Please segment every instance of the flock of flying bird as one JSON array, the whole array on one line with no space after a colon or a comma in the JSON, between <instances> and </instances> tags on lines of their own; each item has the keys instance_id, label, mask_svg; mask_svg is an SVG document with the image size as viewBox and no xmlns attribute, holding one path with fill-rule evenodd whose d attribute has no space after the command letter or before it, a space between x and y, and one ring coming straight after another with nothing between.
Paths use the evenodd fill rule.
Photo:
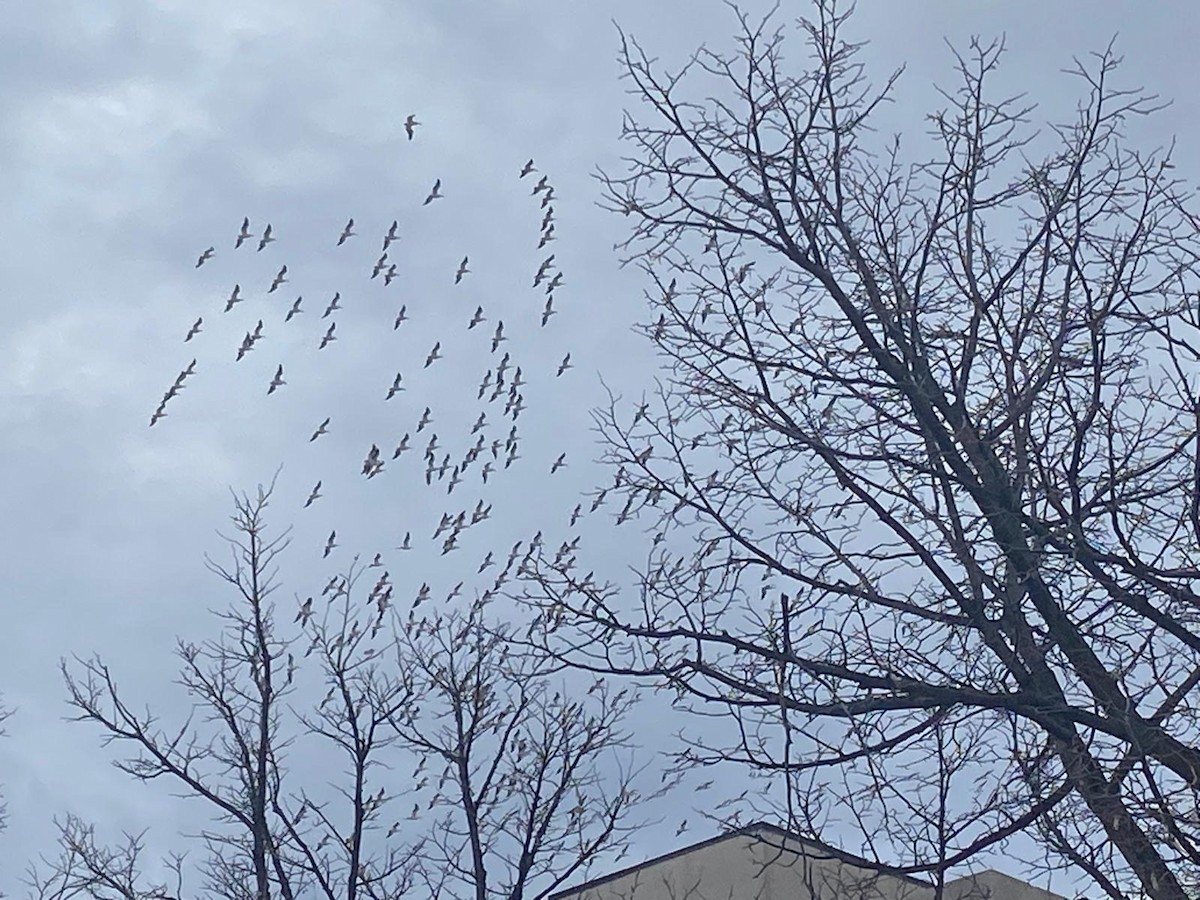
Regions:
<instances>
[{"instance_id":1,"label":"flock of flying bird","mask_svg":"<svg viewBox=\"0 0 1200 900\"><path fill-rule=\"evenodd\" d=\"M425 484L445 482L450 496L475 466L485 486L503 457L504 470L520 459L517 421L525 407L521 389L525 384L522 367L506 351L497 363L488 367L478 387L476 401L486 400L466 438L469 445L456 461L453 452L440 444L431 407L425 406L414 428L404 433L388 460L378 444L373 442L362 463L361 474L369 481L421 441L415 435L431 430L423 451ZM476 576L496 568L494 582L474 602L480 606L500 591L516 566L519 574L544 544L540 529L528 542L516 541L508 552L502 569L496 553L490 550L475 569ZM473 508L443 512L430 540L440 543L443 557L458 548L465 531L489 519L493 506L480 498ZM531 287L544 291L539 324L544 329L555 314L555 293L563 284L563 274L555 267L555 253L548 254L535 271ZM541 223L537 246L539 251L555 240L554 189L544 174L533 185L532 196L540 196ZM379 633L394 593L389 573L385 568L368 596L370 638ZM381 254L371 268L370 280L381 279L385 289L397 276L397 264L389 259L389 248L400 239L398 220L394 220L382 237ZM336 291L318 321L330 320L316 347L321 352L337 339L335 313L343 309L341 293ZM150 419L151 427L167 415L166 407L195 372L196 358L179 373ZM580 539L577 535L557 548L553 564L565 572L574 567ZM260 317L237 347L235 362L240 362L264 338L264 320ZM423 581L410 606L407 626L412 629L418 608L432 599L432 587ZM331 599L349 595L349 576L333 576L321 593ZM595 493L588 512L595 513L609 493L627 484L623 467L611 486ZM492 357L510 340L502 319L497 318L489 343ZM338 635L328 649L330 653L365 636L357 619L348 634ZM249 217L245 217L235 238L234 251L255 240ZM293 621L305 629L314 613L311 595L301 603ZM281 265L264 294L271 295L289 282L287 265ZM387 402L406 390L402 373L397 372L382 397ZM283 362L278 364L265 392L270 395L286 385ZM337 236L335 247L341 247L359 234L351 217ZM478 304L465 325L468 333L488 321L483 306ZM236 283L225 302L224 314L248 299ZM257 254L277 241L269 223L257 237ZM423 369L428 369L444 357L439 339L424 357ZM471 272L469 256L464 255L454 274L454 285L460 285ZM325 416L308 439L310 443L329 433L333 416ZM304 312L301 297L296 298L282 319L285 325ZM443 199L441 179L436 179L421 206ZM618 525L629 520L636 494L632 492L615 520ZM322 497L323 480L318 480L302 506L307 509ZM183 342L191 342L203 330L203 315L189 327ZM328 558L339 543L334 529L324 543L322 558ZM569 351L555 367L555 378L573 368ZM393 332L409 320L407 305L402 305L394 319ZM560 453L548 467L551 476L566 466L566 453ZM217 255L212 245L197 257L197 270ZM420 123L410 114L403 124L409 141ZM445 602L451 603L464 589L465 578L450 589ZM519 171L520 180L537 173L532 158ZM585 510L579 503L571 513L569 525L573 530ZM414 549L412 531L407 531L397 551ZM506 433L494 431L495 419L512 418ZM377 552L368 568L384 568L383 555ZM581 587L593 586L593 572L577 580ZM315 636L305 656L322 644L320 635ZM497 416L492 405L504 396L502 412ZM296 663L289 653L288 677L289 683ZM635 423L647 415L647 404L641 405ZM686 818L675 833L677 837L687 828ZM416 805L410 819L420 814ZM438 614L432 628L441 625ZM648 501L657 506L657 495Z\"/></svg>"},{"instance_id":2,"label":"flock of flying bird","mask_svg":"<svg viewBox=\"0 0 1200 900\"><path fill-rule=\"evenodd\" d=\"M439 444L432 409L426 405L414 428L404 434L387 460L379 445L373 442L362 463L361 474L370 480L416 445L416 435L431 431L423 450L425 483L446 482L448 495L461 485L474 465L484 485L502 461L505 470L520 458L517 421L525 408L523 368L505 351L497 363L487 368L478 387L476 400L488 399L469 432L469 445L456 461L453 452ZM456 550L463 532L488 518L492 507L480 499L474 509L444 514L431 540L441 540L442 556ZM545 328L556 313L555 293L563 284L563 273L556 268L553 252L542 261L533 276L532 287L543 291L539 324ZM532 196L541 195L538 250L555 240L554 189L544 174L533 185ZM382 237L381 254L371 269L370 281L382 277L385 288L396 276L397 264L389 260L389 247L400 239L398 220L394 220ZM195 358L176 378L149 421L151 426L167 415L165 407L195 372ZM380 613L372 634L380 628L393 591L386 570L370 596ZM265 323L261 317L239 344L234 361L241 361L263 339ZM517 542L509 553L508 562L482 600L499 591L521 554L522 542ZM509 339L504 321L498 317L488 343L493 357ZM234 251L256 240L247 216L235 238ZM358 235L354 218L347 220L334 245L339 248ZM281 265L265 292L268 296L289 282L287 265ZM388 402L405 390L403 375L398 371L382 397ZM283 363L279 363L267 388L268 396L287 384ZM224 314L248 299L236 283L225 302ZM337 319L332 319L316 347L322 351L336 340ZM465 325L470 332L489 320L482 305L478 305ZM277 241L270 223L257 238L257 254ZM464 256L456 269L453 283L459 286L471 272L469 256ZM426 370L444 357L439 339L423 359ZM421 205L425 206L444 198L441 180L437 179ZM311 443L329 432L333 416L326 416L308 439ZM512 418L506 434L488 437L495 419ZM320 317L327 320L343 307L337 291ZM295 620L304 626L312 614L312 597L302 604ZM303 505L307 509L322 497L323 480L318 480ZM203 331L203 315L189 327L183 342L190 342ZM412 606L413 611L430 597L431 587L423 583ZM298 296L283 318L284 325L303 312ZM195 267L201 268L218 254L212 245L198 257ZM407 305L402 305L394 320L393 331L409 320ZM555 367L556 378L572 368L570 352ZM550 475L566 466L566 453L560 453L549 466ZM518 171L521 180L537 172L532 158ZM477 569L479 574L498 564L490 551ZM346 590L345 580L334 578L323 593ZM419 122L411 115L403 122L410 141ZM337 545L335 530L326 541L323 554L327 558ZM526 549L525 558L542 546L540 531ZM412 550L412 532L407 532L398 550ZM578 539L560 548L560 556L577 548ZM461 581L446 598L451 601L464 588ZM492 407L503 396L505 401L498 417ZM383 567L378 553L370 567ZM580 514L579 506L570 519L573 527Z\"/></svg>"}]
</instances>

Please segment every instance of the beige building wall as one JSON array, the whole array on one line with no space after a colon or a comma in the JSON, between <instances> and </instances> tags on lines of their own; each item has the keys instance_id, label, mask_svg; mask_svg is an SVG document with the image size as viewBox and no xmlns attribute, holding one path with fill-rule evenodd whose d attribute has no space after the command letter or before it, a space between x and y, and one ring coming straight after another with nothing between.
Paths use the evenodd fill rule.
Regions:
<instances>
[{"instance_id":1,"label":"beige building wall","mask_svg":"<svg viewBox=\"0 0 1200 900\"><path fill-rule=\"evenodd\" d=\"M551 900L934 900L935 892L929 884L905 877L876 873L832 858L787 832L765 825L749 827L618 872L555 895ZM987 872L949 882L944 892L944 900L1066 900L1058 896L997 872Z\"/></svg>"}]
</instances>

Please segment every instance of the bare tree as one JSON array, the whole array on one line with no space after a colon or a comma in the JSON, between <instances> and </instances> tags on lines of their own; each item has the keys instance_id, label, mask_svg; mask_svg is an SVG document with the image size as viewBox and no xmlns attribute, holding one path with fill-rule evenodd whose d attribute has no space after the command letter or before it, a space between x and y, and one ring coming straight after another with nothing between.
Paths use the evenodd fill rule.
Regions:
<instances>
[{"instance_id":1,"label":"bare tree","mask_svg":"<svg viewBox=\"0 0 1200 900\"><path fill-rule=\"evenodd\" d=\"M633 699L626 689L613 698L601 689L585 704L551 691L551 672L531 657L507 653L505 629L487 626L482 597L464 615L410 616L404 629L390 601L393 588L385 571L365 599L354 591L366 568L353 563L345 575L332 579L318 608L307 597L295 618L312 639L302 654L303 635L285 636L270 596L276 587L275 559L288 545L287 533L270 539L264 516L274 483L253 497L235 497L233 565L208 565L241 596L224 614L222 638L197 645L180 641L181 683L193 700L193 710L178 729L132 709L101 659L82 661L82 676L62 667L77 719L100 725L104 743L130 744L137 754L116 765L141 782L164 777L209 806L215 825L197 831L207 856L189 869L181 854L168 858L173 884L147 880L143 835L130 835L115 849L96 842L93 826L71 815L60 822L60 855L30 870L30 882L40 900L80 896L127 899L184 897L184 883L200 875L206 895L225 898L394 898L423 883L440 896L542 897L621 839L630 826L622 822L637 800L622 751L628 740L618 726ZM347 760L342 777L331 785L300 776L287 763L300 733L323 739ZM287 703L312 655L328 692L309 712ZM416 798L412 813L380 834L386 807ZM435 790L422 775L431 756L448 767ZM419 759L411 781L388 772Z\"/></svg>"},{"instance_id":2,"label":"bare tree","mask_svg":"<svg viewBox=\"0 0 1200 900\"><path fill-rule=\"evenodd\" d=\"M633 601L615 584L582 580L553 558L535 561L545 631L534 638L573 664L602 672L657 678L704 712L723 709L735 721L730 740L699 743L684 760L742 762L781 781L776 811L795 830L839 835L879 864L912 873L942 873L1019 835L1042 847L1048 869L1074 868L1115 898L1138 887L1154 898L1185 898L1181 877L1200 860L1196 703L1199 678L1200 403L1197 399L1197 221L1167 149L1141 153L1123 137L1128 126L1159 107L1152 96L1114 86L1119 61L1111 47L1069 70L1083 90L1074 118L1039 135L1028 123L1034 104L992 95L1003 44L974 41L956 60L960 84L926 120L933 158L905 156L900 139L876 140L872 126L899 73L875 91L845 30L852 9L824 0L796 27L808 47L807 68L784 60L785 29L741 15L736 53L700 49L679 72L664 72L624 35L621 60L645 115L627 114L623 132L634 148L626 175L600 174L610 205L633 223L627 251L653 282L646 333L667 359L668 375L630 420L618 400L597 415L617 477L596 499L617 507L616 523L651 516L655 545Z\"/></svg>"},{"instance_id":3,"label":"bare tree","mask_svg":"<svg viewBox=\"0 0 1200 900\"><path fill-rule=\"evenodd\" d=\"M465 613L454 611L408 625L399 651L421 705L393 719L399 739L422 758L414 777L431 761L443 767L427 809L445 809L431 825L425 843L413 852L421 861L420 873L430 895L483 898L544 898L585 869L605 850L621 850L627 836L639 827L626 820L640 799L632 784L637 773L628 754L614 755L630 745L619 724L637 698L628 687L613 691L601 680L580 696L562 682L555 689L543 659L510 649L513 628L505 624L488 625L484 617L485 603L475 602Z\"/></svg>"}]
</instances>

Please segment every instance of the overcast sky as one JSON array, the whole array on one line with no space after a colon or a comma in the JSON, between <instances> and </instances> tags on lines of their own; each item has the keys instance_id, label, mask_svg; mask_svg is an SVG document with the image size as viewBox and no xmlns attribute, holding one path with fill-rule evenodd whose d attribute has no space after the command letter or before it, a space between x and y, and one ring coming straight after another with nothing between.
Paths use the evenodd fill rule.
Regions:
<instances>
[{"instance_id":1,"label":"overcast sky","mask_svg":"<svg viewBox=\"0 0 1200 900\"><path fill-rule=\"evenodd\" d=\"M71 811L111 828L150 826L170 836L187 812L159 786L140 788L110 767L93 728L67 722L59 657L100 653L132 700L170 715L179 707L173 639L210 637L230 595L204 567L203 553L226 558L220 537L231 509L227 486L250 491L283 463L272 522L297 526L277 597L284 608L328 579L320 544L336 527L344 556L389 551L408 529L425 540L445 505L445 491L418 489L418 459L367 483L356 473L367 447L397 441L429 404L445 433L467 430L475 416L474 387L490 362L487 340L501 318L530 384L521 459L494 492L493 542L502 548L540 528L562 530L577 494L612 477L597 466L588 410L605 400L600 378L630 399L654 388L655 358L628 329L644 312L642 275L619 267L611 245L625 236L626 221L597 209L596 165L618 170L625 83L618 81L616 21L670 67L701 43L729 49L736 20L719 0L581 3L560 0L352 1L195 0L44 0L7 8L0 34L0 215L5 239L0 246L0 455L4 468L7 627L0 631L0 688L15 714L0 745L0 771L12 822L0 841L0 887L12 890L25 859L52 848L51 816ZM885 123L923 133L936 82L953 86L951 43L1006 34L1009 51L997 82L998 93L1029 92L1056 119L1073 108L1080 86L1059 70L1118 35L1123 80L1173 99L1174 105L1135 127L1147 147L1178 137L1176 161L1184 178L1196 176L1200 14L1193 2L864 2L850 34L873 42L867 54L875 81L907 63ZM555 187L558 316L539 328L544 292L530 288L542 211L517 171L529 156ZM450 587L458 571L432 552L395 577L400 595L424 581ZM391 220L401 222L397 280L388 288L367 276ZM602 535L613 577L646 551L638 530ZM194 356L198 371L153 429L146 424L165 389ZM243 216L278 238L261 253L232 245ZM318 352L322 312L335 290L343 293L336 343ZM712 830L674 839L665 827L648 835L630 859L666 851ZM233 361L238 342L262 317L264 338L240 363ZM234 282L248 297L227 316L221 310ZM382 398L398 370L409 390L386 404ZM351 215L360 234L335 249L338 232ZM268 398L266 385L282 362L288 384ZM302 501L319 478L327 496L306 511ZM286 263L290 282L268 297L271 276ZM285 326L282 315L298 295L306 312ZM483 304L489 321L468 334L467 320ZM330 435L311 445L307 437L329 415ZM434 341L442 341L443 360L421 368ZM403 304L412 320L393 333L390 321ZM464 546L467 568L491 544ZM576 368L555 379L556 365L568 351ZM410 112L421 122L411 143L402 126ZM445 199L421 206L439 177ZM185 346L187 328L202 315L203 331ZM471 271L455 286L454 271L465 254ZM684 723L652 719L664 737ZM197 271L196 257L212 244L217 254ZM686 815L688 801L677 799L667 821ZM551 477L550 464L563 451L569 465ZM455 505L483 496L473 483Z\"/></svg>"}]
</instances>

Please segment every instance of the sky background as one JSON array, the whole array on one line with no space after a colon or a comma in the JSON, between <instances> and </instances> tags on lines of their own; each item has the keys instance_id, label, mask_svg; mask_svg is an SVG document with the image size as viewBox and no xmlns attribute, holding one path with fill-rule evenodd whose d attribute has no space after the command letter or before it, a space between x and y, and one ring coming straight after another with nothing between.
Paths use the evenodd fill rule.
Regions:
<instances>
[{"instance_id":1,"label":"sky background","mask_svg":"<svg viewBox=\"0 0 1200 900\"><path fill-rule=\"evenodd\" d=\"M590 429L589 410L606 400L601 378L629 404L652 387L658 363L629 326L645 315L645 278L612 252L628 223L597 208L596 165L618 172L625 83L618 80L616 22L672 69L700 44L730 50L737 21L718 0L611 0L606 3L354 0L343 3L42 0L9 8L0 35L0 230L0 462L3 466L6 625L0 632L0 690L16 713L0 746L0 779L9 802L10 828L0 838L0 887L21 895L16 878L27 859L53 849L52 816L71 811L111 829L148 827L166 843L197 808L172 800L164 786L139 786L111 767L94 728L68 722L59 658L99 653L130 700L170 716L181 708L173 639L211 637L231 595L203 565L205 552L224 562L231 487L250 491L284 463L270 515L276 529L296 525L277 596L282 610L328 581L332 563L391 549L409 529L430 553L393 572L398 595L426 580L444 592L493 545L501 549L541 528L561 533L579 492L609 480ZM1008 51L995 84L997 96L1028 92L1050 120L1068 117L1081 86L1059 70L1117 36L1124 85L1159 93L1174 104L1136 127L1135 143L1150 147L1176 138L1179 175L1193 181L1197 169L1200 12L1192 2L862 2L849 34L872 43L864 55L876 84L901 63L908 66L880 122L919 135L937 101L934 83L955 86L950 43L1006 35ZM470 429L477 381L491 362L486 341L501 318L529 383L520 461L487 495L497 507L490 533L464 539L463 562L442 560L426 538L445 506L446 492L419 484L421 434L407 462L366 483L357 471L372 441L387 449L431 406L442 435ZM530 156L555 187L559 315L538 328L544 293L530 289L541 210L517 172ZM613 577L645 555L648 540L634 525L616 531L604 519L589 525ZM391 220L401 222L397 279L389 288L367 277ZM701 825L683 839L656 828L629 855L641 859L714 834ZM163 392L194 356L198 370L155 428L146 425ZM257 232L270 221L278 240L261 253L232 245L243 215ZM336 289L343 294L336 343L320 352L321 312ZM648 714L638 735L651 748L688 722ZM235 347L259 317L265 321L263 342L236 364ZM690 800L681 794L660 812L672 824L688 813ZM235 281L249 298L226 316L220 311ZM289 384L268 398L265 387L281 361ZM399 370L409 390L387 404L382 396ZM483 495L474 482L450 498L457 509ZM319 549L333 527L343 548L324 562ZM360 234L338 249L333 243L350 215ZM267 297L271 276L285 263L291 283ZM445 359L422 370L424 355L440 339ZM310 509L300 508L318 478L326 496ZM489 321L469 334L465 323L480 304ZM306 312L284 326L283 315L298 294ZM410 143L401 124L410 112L422 123ZM553 371L568 350L576 367L557 380ZM469 253L471 273L455 286L454 268ZM412 320L395 333L390 322L402 304ZM436 177L446 198L420 205ZM186 346L182 338L199 315L205 330ZM330 415L330 434L311 445L308 437ZM197 271L196 257L212 244L217 255ZM551 478L550 463L563 451L569 465Z\"/></svg>"}]
</instances>

